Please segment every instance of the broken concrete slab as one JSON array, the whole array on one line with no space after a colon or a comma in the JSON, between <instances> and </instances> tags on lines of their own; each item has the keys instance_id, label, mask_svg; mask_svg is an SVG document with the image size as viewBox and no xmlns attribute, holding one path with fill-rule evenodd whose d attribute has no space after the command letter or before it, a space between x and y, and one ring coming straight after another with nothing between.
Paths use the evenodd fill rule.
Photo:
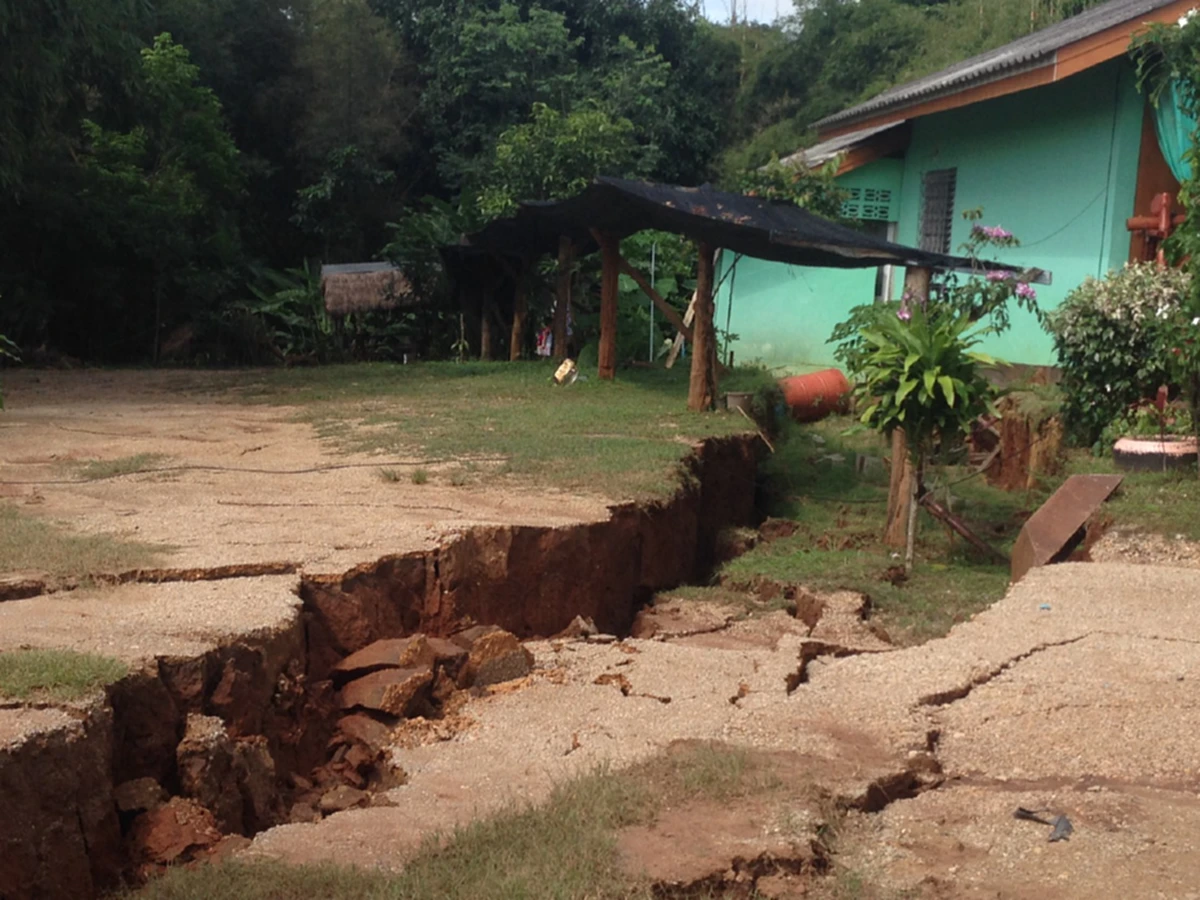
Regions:
<instances>
[{"instance_id":1,"label":"broken concrete slab","mask_svg":"<svg viewBox=\"0 0 1200 900\"><path fill-rule=\"evenodd\" d=\"M378 751L389 745L392 737L392 731L389 726L366 714L360 712L341 717L336 724L337 733L350 741L362 744L370 749Z\"/></svg>"},{"instance_id":2,"label":"broken concrete slab","mask_svg":"<svg viewBox=\"0 0 1200 900\"><path fill-rule=\"evenodd\" d=\"M394 668L409 668L440 666L446 668L452 676L456 676L467 656L467 649L451 640L416 634L407 637L379 640L348 656L335 665L331 671L336 681L343 682L385 669Z\"/></svg>"},{"instance_id":3,"label":"broken concrete slab","mask_svg":"<svg viewBox=\"0 0 1200 900\"><path fill-rule=\"evenodd\" d=\"M469 651L476 641L485 635L497 632L502 630L498 626L490 625L479 625L463 630L451 635L450 640Z\"/></svg>"},{"instance_id":4,"label":"broken concrete slab","mask_svg":"<svg viewBox=\"0 0 1200 900\"><path fill-rule=\"evenodd\" d=\"M534 661L532 653L521 644L513 634L503 631L493 631L477 638L471 646L469 657L459 676L459 687L480 687L521 678L531 673Z\"/></svg>"},{"instance_id":5,"label":"broken concrete slab","mask_svg":"<svg viewBox=\"0 0 1200 900\"><path fill-rule=\"evenodd\" d=\"M192 860L201 852L217 844L222 837L211 812L193 800L181 797L174 797L160 808L142 813L134 822L129 837L132 856L143 864L164 865Z\"/></svg>"},{"instance_id":6,"label":"broken concrete slab","mask_svg":"<svg viewBox=\"0 0 1200 900\"><path fill-rule=\"evenodd\" d=\"M428 667L401 669L386 669L369 674L350 682L343 687L339 695L340 708L350 710L359 707L395 716L404 717L415 713L425 699L433 678L432 670Z\"/></svg>"},{"instance_id":7,"label":"broken concrete slab","mask_svg":"<svg viewBox=\"0 0 1200 900\"><path fill-rule=\"evenodd\" d=\"M1031 568L1062 561L1071 553L1082 539L1082 530L1091 517L1124 480L1122 475L1073 475L1032 515L1022 528L1013 549L1011 565L1011 579L1013 583L1020 581Z\"/></svg>"}]
</instances>

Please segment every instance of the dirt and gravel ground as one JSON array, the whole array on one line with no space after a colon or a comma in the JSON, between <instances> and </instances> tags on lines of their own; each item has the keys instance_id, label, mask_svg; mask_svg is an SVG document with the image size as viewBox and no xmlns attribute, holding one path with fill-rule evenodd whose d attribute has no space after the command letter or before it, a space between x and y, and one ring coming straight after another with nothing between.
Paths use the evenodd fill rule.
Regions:
<instances>
[{"instance_id":1,"label":"dirt and gravel ground","mask_svg":"<svg viewBox=\"0 0 1200 900\"><path fill-rule=\"evenodd\" d=\"M411 779L388 795L396 805L341 813L316 824L283 826L259 835L251 851L296 860L330 859L394 867L431 831L445 829L513 799L543 798L555 781L602 763L626 763L649 755L680 738L705 739L793 754L817 787L852 812L838 826L836 865L880 893L914 891L918 897L1193 897L1200 869L1200 750L1193 739L1200 722L1193 681L1200 677L1200 577L1194 570L1121 564L1068 564L1035 571L998 604L943 638L918 647L837 657L836 649L807 663L807 680L789 693L804 642L821 636L784 612L668 640L627 640L619 643L541 642L534 644L539 669L529 681L468 705L462 713L470 722L446 741L392 751ZM781 822L791 822L792 844L805 845L828 818L813 794L759 823L760 845L777 846ZM1068 841L1048 843L1049 827L1013 818L1017 806L1070 817L1075 829ZM630 692L594 682L603 673L623 674ZM826 613L844 623L848 607L834 602ZM861 651L881 651L863 627ZM711 827L699 818L689 824L696 835Z\"/></svg>"},{"instance_id":2,"label":"dirt and gravel ground","mask_svg":"<svg viewBox=\"0 0 1200 900\"><path fill-rule=\"evenodd\" d=\"M1097 546L1096 562L1036 569L994 606L941 638L915 648L892 650L865 626L858 597L826 596L822 615L807 622L782 612L747 620L736 610L680 602L662 610L654 637L600 643L575 640L533 642L535 673L472 700L446 726L399 734L391 755L410 780L386 795L395 805L338 812L317 823L280 826L260 834L248 852L299 861L326 860L399 867L424 837L508 803L543 798L557 781L596 766L640 760L681 739L714 740L780 754L805 791L787 791L732 823L709 808L659 823L624 843L661 849L629 857L631 867L665 864L680 881L729 862L722 856L830 843L836 866L828 886L783 884L780 897L835 889L839 872L869 896L980 897L1200 897L1200 704L1200 578L1189 546L1115 538ZM287 561L306 571L335 572L389 553L428 547L453 528L482 523L563 524L604 518L604 499L383 482L378 468L416 466L418 461L332 454L289 409L230 405L219 376L90 373L21 373L5 380L10 407L0 424L0 499L77 529L172 545L161 565L182 569ZM0 604L0 648L63 647L109 653L128 660L202 652L229 634L279 628L297 614L293 576L87 589ZM161 453L157 466L211 466L77 483L74 462ZM0 744L19 742L33 731L63 727L71 718L58 710L0 709ZM1049 827L1012 817L1017 806L1070 817L1075 829L1068 841L1048 843Z\"/></svg>"},{"instance_id":3,"label":"dirt and gravel ground","mask_svg":"<svg viewBox=\"0 0 1200 900\"><path fill-rule=\"evenodd\" d=\"M165 546L157 565L180 570L287 563L310 572L338 572L387 554L432 548L448 531L480 524L561 525L606 518L608 502L601 496L582 497L559 492L449 485L434 477L419 486L410 482L411 471L424 467L436 476L438 467L411 456L337 453L319 440L313 427L297 420L300 409L230 402L240 375L224 373L98 371L21 372L5 375L6 410L0 421L0 500L84 534L101 534ZM146 465L156 471L81 482L80 465L92 460L113 461L145 454L154 457ZM3 578L37 577L37 571L3 571ZM381 468L398 472L398 482L383 480Z\"/></svg>"}]
</instances>

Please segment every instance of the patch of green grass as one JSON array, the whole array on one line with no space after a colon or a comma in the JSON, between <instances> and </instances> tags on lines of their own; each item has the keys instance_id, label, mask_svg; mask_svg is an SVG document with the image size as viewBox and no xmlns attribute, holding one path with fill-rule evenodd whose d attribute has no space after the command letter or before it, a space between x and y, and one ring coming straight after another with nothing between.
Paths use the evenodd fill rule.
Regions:
<instances>
[{"instance_id":1,"label":"patch of green grass","mask_svg":"<svg viewBox=\"0 0 1200 900\"><path fill-rule=\"evenodd\" d=\"M401 479L401 475L396 469L388 468L381 468L379 471L379 476L384 482L391 483L398 483Z\"/></svg>"},{"instance_id":2,"label":"patch of green grass","mask_svg":"<svg viewBox=\"0 0 1200 900\"><path fill-rule=\"evenodd\" d=\"M414 469L410 477L411 483L415 485L423 485L427 483L429 478L428 471L422 468Z\"/></svg>"},{"instance_id":3,"label":"patch of green grass","mask_svg":"<svg viewBox=\"0 0 1200 900\"><path fill-rule=\"evenodd\" d=\"M465 468L458 468L451 472L449 478L449 483L453 486L459 487L464 486L470 481L470 473Z\"/></svg>"},{"instance_id":4,"label":"patch of green grass","mask_svg":"<svg viewBox=\"0 0 1200 900\"><path fill-rule=\"evenodd\" d=\"M762 544L724 566L721 572L731 584L749 582L760 576L787 583L800 583L816 591L846 589L869 595L880 623L901 643L916 642L946 633L949 628L1002 597L1008 585L1009 568L981 555L937 521L921 511L914 571L906 582L896 585L884 577L903 562L881 540L885 521L888 487L887 468L879 461L889 451L877 434L853 428L853 419L836 417L808 426L789 426L761 473L773 515L794 520L800 526L793 536ZM968 472L952 468L946 471L953 511L1001 551L1008 552L1024 518L1045 497L1024 492L1008 493L989 487L982 477L961 480ZM855 461L860 454L874 459L860 471ZM945 503L944 489L936 496Z\"/></svg>"},{"instance_id":5,"label":"patch of green grass","mask_svg":"<svg viewBox=\"0 0 1200 900\"><path fill-rule=\"evenodd\" d=\"M617 500L665 496L676 488L678 463L695 440L712 435L747 431L751 426L738 412L692 413L686 409L688 368L620 370L613 382L600 381L592 370L586 380L562 387L552 384L553 362L512 363L428 363L417 365L365 364L271 371L237 395L244 401L301 406L320 436L346 452L388 452L448 462L493 463L510 477L546 486L603 492ZM738 369L721 381L720 390L759 391L774 382L764 369Z\"/></svg>"},{"instance_id":6,"label":"patch of green grass","mask_svg":"<svg viewBox=\"0 0 1200 900\"><path fill-rule=\"evenodd\" d=\"M79 464L77 471L80 478L86 481L101 480L153 470L166 456L162 454L141 453L128 456L105 460L90 460Z\"/></svg>"},{"instance_id":7,"label":"patch of green grass","mask_svg":"<svg viewBox=\"0 0 1200 900\"><path fill-rule=\"evenodd\" d=\"M20 573L39 574L57 578L73 578L98 573L114 573L157 564L172 547L131 541L104 535L75 534L62 529L45 520L22 513L12 504L0 504L0 574Z\"/></svg>"},{"instance_id":8,"label":"patch of green grass","mask_svg":"<svg viewBox=\"0 0 1200 900\"><path fill-rule=\"evenodd\" d=\"M1192 540L1200 540L1200 516L1196 515L1196 504L1200 497L1200 480L1195 469L1164 473L1146 472L1119 472L1110 457L1099 458L1086 451L1080 450L1069 453L1067 474L1118 473L1125 476L1121 486L1105 505L1103 511L1119 527L1171 536L1180 535Z\"/></svg>"},{"instance_id":9,"label":"patch of green grass","mask_svg":"<svg viewBox=\"0 0 1200 900\"><path fill-rule=\"evenodd\" d=\"M22 700L32 699L64 701L78 699L124 677L129 671L124 663L107 657L61 650L15 650L0 653L0 697Z\"/></svg>"},{"instance_id":10,"label":"patch of green grass","mask_svg":"<svg viewBox=\"0 0 1200 900\"><path fill-rule=\"evenodd\" d=\"M643 765L620 772L600 770L559 785L544 806L514 805L498 814L456 829L452 834L430 836L417 856L398 875L333 866L294 867L271 861L233 862L171 870L135 893L123 895L148 900L406 900L468 900L500 898L515 900L610 900L651 900L650 886L634 881L621 870L616 837L620 828L649 821L662 806L701 796L727 800L755 787L756 766L745 752L718 746L698 745L665 753Z\"/></svg>"}]
</instances>

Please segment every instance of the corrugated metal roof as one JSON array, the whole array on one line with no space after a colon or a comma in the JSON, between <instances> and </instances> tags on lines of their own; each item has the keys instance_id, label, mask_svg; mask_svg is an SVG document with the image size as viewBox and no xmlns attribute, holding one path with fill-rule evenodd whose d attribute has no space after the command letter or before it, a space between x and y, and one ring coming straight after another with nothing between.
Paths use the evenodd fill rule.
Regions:
<instances>
[{"instance_id":1,"label":"corrugated metal roof","mask_svg":"<svg viewBox=\"0 0 1200 900\"><path fill-rule=\"evenodd\" d=\"M901 127L902 123L894 122L883 125L859 130L842 135L798 151L779 160L784 165L797 167L803 165L814 169L843 152L851 150L864 143L872 137L895 128Z\"/></svg>"},{"instance_id":2,"label":"corrugated metal roof","mask_svg":"<svg viewBox=\"0 0 1200 900\"><path fill-rule=\"evenodd\" d=\"M842 124L941 95L954 93L969 87L1054 63L1057 51L1069 45L1169 5L1176 0L1110 0L1110 1L988 52L969 59L941 71L890 89L863 103L839 112L816 123L819 128Z\"/></svg>"},{"instance_id":3,"label":"corrugated metal roof","mask_svg":"<svg viewBox=\"0 0 1200 900\"><path fill-rule=\"evenodd\" d=\"M365 263L337 264L322 265L321 270L322 277L334 275L371 273L385 271L396 270L397 266L386 262L367 262Z\"/></svg>"}]
</instances>

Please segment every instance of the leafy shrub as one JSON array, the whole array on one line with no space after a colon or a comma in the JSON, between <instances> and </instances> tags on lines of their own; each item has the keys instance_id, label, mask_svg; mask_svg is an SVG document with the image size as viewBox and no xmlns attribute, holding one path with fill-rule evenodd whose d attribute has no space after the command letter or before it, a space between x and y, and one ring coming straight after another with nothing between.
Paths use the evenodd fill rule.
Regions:
<instances>
[{"instance_id":1,"label":"leafy shrub","mask_svg":"<svg viewBox=\"0 0 1200 900\"><path fill-rule=\"evenodd\" d=\"M971 332L970 316L943 305L918 303L897 313L889 304L874 306L874 324L860 333L866 349L855 361L856 395L863 423L887 435L897 428L904 428L911 452L918 466L939 441L945 450L967 433L977 417L992 411L993 390L982 374L982 366L993 362L991 358L973 351L982 329Z\"/></svg>"},{"instance_id":2,"label":"leafy shrub","mask_svg":"<svg viewBox=\"0 0 1200 900\"><path fill-rule=\"evenodd\" d=\"M1066 399L1064 410L1067 425L1081 442L1092 444L1109 423L1170 379L1167 361L1157 341L1158 323L1178 309L1188 293L1191 278L1186 272L1171 268L1161 269L1154 263L1129 264L1101 280L1090 278L1069 294L1058 308L1047 316L1047 324L1054 338Z\"/></svg>"}]
</instances>

